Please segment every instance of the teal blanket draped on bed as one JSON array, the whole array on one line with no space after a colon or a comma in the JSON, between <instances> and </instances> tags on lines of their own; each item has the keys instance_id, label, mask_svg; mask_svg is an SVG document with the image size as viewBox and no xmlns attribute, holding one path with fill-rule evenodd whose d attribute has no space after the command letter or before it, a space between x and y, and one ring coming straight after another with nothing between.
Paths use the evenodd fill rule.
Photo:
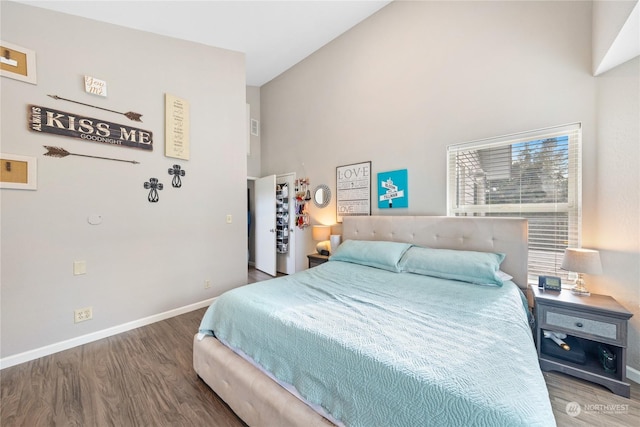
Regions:
<instances>
[{"instance_id":1,"label":"teal blanket draped on bed","mask_svg":"<svg viewBox=\"0 0 640 427\"><path fill-rule=\"evenodd\" d=\"M280 381L293 385L308 402L320 405L336 419L348 426L555 426L545 383L540 370L520 290L511 281L500 286L484 286L409 273L398 273L340 261L332 261L293 275L241 287L227 292L215 300L202 319L200 332L215 336L244 353Z\"/></svg>"}]
</instances>

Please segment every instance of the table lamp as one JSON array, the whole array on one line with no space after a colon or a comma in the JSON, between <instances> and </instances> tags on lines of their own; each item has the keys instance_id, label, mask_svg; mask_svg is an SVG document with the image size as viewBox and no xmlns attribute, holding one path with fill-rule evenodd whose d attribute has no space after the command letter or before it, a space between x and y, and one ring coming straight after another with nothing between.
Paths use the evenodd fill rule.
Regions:
<instances>
[{"instance_id":1,"label":"table lamp","mask_svg":"<svg viewBox=\"0 0 640 427\"><path fill-rule=\"evenodd\" d=\"M329 255L330 251L330 245L329 240L332 227L328 226L317 225L312 227L312 236L313 240L319 242L316 246L317 252L322 255Z\"/></svg>"},{"instance_id":2,"label":"table lamp","mask_svg":"<svg viewBox=\"0 0 640 427\"><path fill-rule=\"evenodd\" d=\"M573 294L584 296L589 296L590 293L585 286L583 274L592 274L597 275L602 273L602 268L599 253L600 252L596 250L577 248L567 248L565 251L561 268L568 271L576 272L578 275L574 286L571 290Z\"/></svg>"}]
</instances>

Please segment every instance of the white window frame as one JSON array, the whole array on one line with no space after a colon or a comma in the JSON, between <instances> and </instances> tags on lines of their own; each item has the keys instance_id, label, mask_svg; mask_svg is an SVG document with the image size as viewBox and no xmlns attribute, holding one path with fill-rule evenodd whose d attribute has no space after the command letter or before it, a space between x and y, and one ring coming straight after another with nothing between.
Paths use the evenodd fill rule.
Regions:
<instances>
[{"instance_id":1,"label":"white window frame","mask_svg":"<svg viewBox=\"0 0 640 427\"><path fill-rule=\"evenodd\" d=\"M567 213L568 223L566 229L568 240L565 247L581 247L582 195L582 173L581 169L582 159L582 129L581 123L557 126L525 132L451 145L447 147L447 216L484 216L501 215L524 216L539 213ZM475 155L474 150L493 149L501 147L509 147L519 143L542 140L568 135L568 194L567 201L563 203L537 203L473 204L475 201L459 205L457 192L465 173L458 175L457 156L461 154ZM560 269L563 251L557 250L548 252L537 250L530 245L529 258L529 283L537 284L538 276L542 274L561 277L565 281L571 278L570 273ZM530 242L533 242L530 222ZM557 248L558 241L553 241ZM476 191L482 191L481 187Z\"/></svg>"}]
</instances>

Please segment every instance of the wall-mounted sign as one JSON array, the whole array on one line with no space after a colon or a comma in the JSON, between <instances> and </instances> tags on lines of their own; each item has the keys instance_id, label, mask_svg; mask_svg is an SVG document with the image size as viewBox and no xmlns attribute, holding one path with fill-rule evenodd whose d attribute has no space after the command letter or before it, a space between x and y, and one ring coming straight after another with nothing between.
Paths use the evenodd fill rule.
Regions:
<instances>
[{"instance_id":1,"label":"wall-mounted sign","mask_svg":"<svg viewBox=\"0 0 640 427\"><path fill-rule=\"evenodd\" d=\"M152 132L132 127L61 111L41 106L29 105L29 130L36 132L47 133L95 142L152 150L153 146Z\"/></svg>"},{"instance_id":2,"label":"wall-mounted sign","mask_svg":"<svg viewBox=\"0 0 640 427\"><path fill-rule=\"evenodd\" d=\"M190 145L189 140L189 103L185 100L169 94L165 94L165 156L186 160L189 160L190 151L189 150Z\"/></svg>"},{"instance_id":3,"label":"wall-mounted sign","mask_svg":"<svg viewBox=\"0 0 640 427\"><path fill-rule=\"evenodd\" d=\"M84 78L85 90L88 93L97 95L105 97L107 96L107 82L103 80L98 79L91 76L86 76L85 74Z\"/></svg>"},{"instance_id":4,"label":"wall-mounted sign","mask_svg":"<svg viewBox=\"0 0 640 427\"><path fill-rule=\"evenodd\" d=\"M408 208L408 176L407 169L378 173L378 208Z\"/></svg>"},{"instance_id":5,"label":"wall-mounted sign","mask_svg":"<svg viewBox=\"0 0 640 427\"><path fill-rule=\"evenodd\" d=\"M336 167L336 196L337 222L342 222L342 217L347 216L367 216L371 214L371 161L357 164Z\"/></svg>"}]
</instances>

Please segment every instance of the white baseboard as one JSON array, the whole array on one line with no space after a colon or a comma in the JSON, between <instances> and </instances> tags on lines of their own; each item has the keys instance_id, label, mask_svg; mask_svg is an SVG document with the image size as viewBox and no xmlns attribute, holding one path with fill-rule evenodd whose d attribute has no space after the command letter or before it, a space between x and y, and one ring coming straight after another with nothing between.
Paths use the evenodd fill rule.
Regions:
<instances>
[{"instance_id":1,"label":"white baseboard","mask_svg":"<svg viewBox=\"0 0 640 427\"><path fill-rule=\"evenodd\" d=\"M639 384L640 384L640 370L634 369L627 365L626 370L626 375L627 379Z\"/></svg>"},{"instance_id":2,"label":"white baseboard","mask_svg":"<svg viewBox=\"0 0 640 427\"><path fill-rule=\"evenodd\" d=\"M49 345L0 359L0 370L36 359L111 336L167 319L205 307L209 306L215 298L212 298L147 317L120 325Z\"/></svg>"}]
</instances>

